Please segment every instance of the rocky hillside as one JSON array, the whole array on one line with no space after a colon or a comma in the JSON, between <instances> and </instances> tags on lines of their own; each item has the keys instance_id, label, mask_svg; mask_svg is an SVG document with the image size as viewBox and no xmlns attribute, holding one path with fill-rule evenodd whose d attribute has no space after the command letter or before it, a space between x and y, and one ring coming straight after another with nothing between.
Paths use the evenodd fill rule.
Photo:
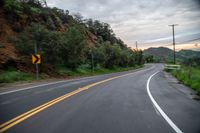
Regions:
<instances>
[{"instance_id":1,"label":"rocky hillside","mask_svg":"<svg viewBox=\"0 0 200 133\"><path fill-rule=\"evenodd\" d=\"M38 1L33 2L35 1L30 2L20 3L16 1L12 0L5 0L3 4L4 4L4 6L0 8L0 62L0 68L3 68L10 65L14 65L11 63L13 63L18 66L21 62L27 63L25 62L28 62L24 60L16 49L15 46L15 42L12 41L13 38L17 38L20 33L21 33L29 26L33 23L40 24L46 26L49 30L61 32L64 32L65 29L71 25L71 24L76 23L76 21L71 15L70 16L68 11L66 11L55 8L52 9L47 7L42 7L41 3ZM96 43L96 36L91 33L90 31L86 30L85 29L84 34L84 35L88 44L92 46Z\"/></svg>"}]
</instances>

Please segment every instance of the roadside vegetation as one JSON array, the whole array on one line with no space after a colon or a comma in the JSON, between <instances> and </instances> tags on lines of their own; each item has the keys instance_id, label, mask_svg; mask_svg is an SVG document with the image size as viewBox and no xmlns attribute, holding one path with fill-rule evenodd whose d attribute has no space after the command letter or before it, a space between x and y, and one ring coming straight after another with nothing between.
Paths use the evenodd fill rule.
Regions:
<instances>
[{"instance_id":1,"label":"roadside vegetation","mask_svg":"<svg viewBox=\"0 0 200 133\"><path fill-rule=\"evenodd\" d=\"M125 68L121 67L116 67L111 69L105 68L97 68L99 67L95 68L92 72L90 68L83 66L84 67L80 67L74 71L70 69L68 69L65 67L61 67L56 70L62 75L66 75L70 77L71 75L71 77L78 76L89 76L93 75L104 74L116 72L120 72L125 71L137 69L142 67L144 65L139 65L141 66L129 67Z\"/></svg>"},{"instance_id":2,"label":"roadside vegetation","mask_svg":"<svg viewBox=\"0 0 200 133\"><path fill-rule=\"evenodd\" d=\"M16 81L32 81L34 79L33 75L29 74L30 73L21 72L13 68L11 69L9 69L5 71L0 72L0 83L10 83Z\"/></svg>"},{"instance_id":3,"label":"roadside vegetation","mask_svg":"<svg viewBox=\"0 0 200 133\"><path fill-rule=\"evenodd\" d=\"M175 70L169 71L172 75L176 77L180 82L190 87L198 92L198 95L200 95L200 58L189 58L191 59L187 59L182 63L181 68L180 70Z\"/></svg>"},{"instance_id":4,"label":"roadside vegetation","mask_svg":"<svg viewBox=\"0 0 200 133\"><path fill-rule=\"evenodd\" d=\"M116 37L109 24L96 20L83 18L80 13L70 15L68 10L63 10L61 9L48 7L44 1L36 0L3 0L1 3L0 13L2 14L0 20L4 20L4 25L1 30L4 31L0 35L0 52L2 51L0 59L0 83L17 81L22 80L30 80L34 79L35 65L31 64L31 54L34 54L35 45L37 47L37 51L41 56L42 62L39 66L40 74L42 74L41 78L65 76L77 76L106 73L127 70L135 68L144 64L143 53L141 50L134 50L128 47L120 38ZM16 70L10 70L10 68L14 68ZM10 52L3 52L8 51Z\"/></svg>"},{"instance_id":5,"label":"roadside vegetation","mask_svg":"<svg viewBox=\"0 0 200 133\"><path fill-rule=\"evenodd\" d=\"M72 78L77 77L90 76L102 74L106 74L110 73L126 71L137 69L143 67L143 65L139 65L141 66L127 67L126 68L120 67L115 67L111 69L105 68L100 68L96 67L93 72L89 67L85 66L82 66L78 68L75 70L70 69L64 66L60 66L56 68L56 70L59 74L59 77L57 78L64 78L62 77ZM35 80L35 74L33 74L22 72L13 68L12 69L0 72L0 83L10 83L14 82L25 81L30 82ZM44 73L43 72L40 76L40 79L42 79L53 78L48 75ZM55 76L54 78L56 78Z\"/></svg>"}]
</instances>

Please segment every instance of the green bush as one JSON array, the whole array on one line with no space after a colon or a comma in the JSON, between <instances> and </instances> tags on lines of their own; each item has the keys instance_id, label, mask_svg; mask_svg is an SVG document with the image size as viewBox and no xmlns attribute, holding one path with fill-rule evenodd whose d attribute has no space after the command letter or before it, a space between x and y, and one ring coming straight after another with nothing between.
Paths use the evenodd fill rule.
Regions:
<instances>
[{"instance_id":1,"label":"green bush","mask_svg":"<svg viewBox=\"0 0 200 133\"><path fill-rule=\"evenodd\" d=\"M39 52L42 56L42 62L45 63L53 64L53 65L57 63L62 59L58 55L61 48L61 44L60 44L62 40L61 37L61 33L48 30L46 27L39 24L30 24L32 25L28 27L23 31L25 32L20 33L18 37L15 42L16 43L16 47L19 52L24 55L30 55L34 53L34 49L36 44ZM50 55L52 56L49 56Z\"/></svg>"},{"instance_id":2,"label":"green bush","mask_svg":"<svg viewBox=\"0 0 200 133\"><path fill-rule=\"evenodd\" d=\"M3 7L8 14L10 14L7 16L11 18L8 18L12 20L10 21L13 21L13 18L17 18L21 16L23 13L23 8L21 4L22 3L17 2L19 1L13 0L4 0L4 6Z\"/></svg>"},{"instance_id":3,"label":"green bush","mask_svg":"<svg viewBox=\"0 0 200 133\"><path fill-rule=\"evenodd\" d=\"M0 83L10 83L16 81L30 81L34 79L34 77L30 74L29 74L22 72L14 70L7 70L9 71L4 71L0 73Z\"/></svg>"},{"instance_id":4,"label":"green bush","mask_svg":"<svg viewBox=\"0 0 200 133\"><path fill-rule=\"evenodd\" d=\"M79 28L81 27L71 26L73 27L69 27L64 33L63 36L62 45L62 49L60 49L60 55L62 58L66 66L72 69L76 69L79 65L83 64L86 59L86 55L87 46L85 37L83 31Z\"/></svg>"},{"instance_id":5,"label":"green bush","mask_svg":"<svg viewBox=\"0 0 200 133\"><path fill-rule=\"evenodd\" d=\"M30 7L31 12L34 14L40 14L42 12L40 8L32 7Z\"/></svg>"}]
</instances>

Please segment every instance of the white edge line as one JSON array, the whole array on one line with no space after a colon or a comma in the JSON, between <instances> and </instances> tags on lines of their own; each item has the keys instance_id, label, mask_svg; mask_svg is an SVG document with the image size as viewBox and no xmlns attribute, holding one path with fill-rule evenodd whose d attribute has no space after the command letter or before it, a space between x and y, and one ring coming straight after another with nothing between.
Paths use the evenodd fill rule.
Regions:
<instances>
[{"instance_id":1,"label":"white edge line","mask_svg":"<svg viewBox=\"0 0 200 133\"><path fill-rule=\"evenodd\" d=\"M96 76L92 76L80 78L76 79L66 80L54 82L44 84L33 86L23 88L9 91L2 92L1 91L0 96L5 94L14 93L15 92L27 90L39 87L50 85L64 82L76 81L86 79L88 79L99 76L100 75L94 75ZM112 73L107 73L109 74L102 74L104 75L108 75Z\"/></svg>"},{"instance_id":2,"label":"white edge line","mask_svg":"<svg viewBox=\"0 0 200 133\"><path fill-rule=\"evenodd\" d=\"M146 87L147 89L148 94L152 102L156 108L162 116L174 130L176 133L183 133L173 122L165 113L157 103L153 97L150 91L149 87L150 81L154 75L155 76L158 72L159 74L159 71L153 74L148 78Z\"/></svg>"},{"instance_id":3,"label":"white edge line","mask_svg":"<svg viewBox=\"0 0 200 133\"><path fill-rule=\"evenodd\" d=\"M90 79L92 77L83 77L85 78L73 79L69 80L65 80L54 82L44 84L33 86L28 87L14 90L10 91L8 91L0 93L0 95L8 94L11 93L21 91L30 89L44 86L55 84L65 82L75 81L80 80L86 79Z\"/></svg>"},{"instance_id":4,"label":"white edge line","mask_svg":"<svg viewBox=\"0 0 200 133\"><path fill-rule=\"evenodd\" d=\"M81 80L88 79L98 76L99 75L95 75L95 76L84 77L82 78L67 80L65 80L54 82L44 84L33 86L23 88L14 90L2 92L1 91L0 96L5 94L14 93L15 92L27 90L39 87L50 85L64 82L68 82ZM105 75L107 75L106 73Z\"/></svg>"},{"instance_id":5,"label":"white edge line","mask_svg":"<svg viewBox=\"0 0 200 133\"><path fill-rule=\"evenodd\" d=\"M85 77L81 78L68 80L53 82L45 84L44 84L33 86L23 88L14 90L3 92L0 93L0 96L5 94L14 93L15 92L27 90L39 87L50 85L64 82L76 81L79 80L88 79L99 76L100 75L97 75L93 76ZM142 70L146 70L144 69L138 68L140 69L136 69L136 70L141 71ZM147 70L152 68L154 66L149 67L151 68L145 69ZM102 74L104 75L108 75L112 73L107 73L109 74Z\"/></svg>"},{"instance_id":6,"label":"white edge line","mask_svg":"<svg viewBox=\"0 0 200 133\"><path fill-rule=\"evenodd\" d=\"M67 80L65 80L54 82L44 84L33 86L23 88L14 90L3 92L0 93L0 96L5 94L14 93L15 92L27 90L39 87L50 85L64 82L79 81L80 80L89 79L97 76L99 75L95 75L95 76L84 77L82 78Z\"/></svg>"},{"instance_id":7,"label":"white edge line","mask_svg":"<svg viewBox=\"0 0 200 133\"><path fill-rule=\"evenodd\" d=\"M66 82L64 81L60 81L56 82L44 84L34 86L23 88L15 90L3 92L1 93L0 94L1 95L7 94L20 91L26 90L39 87L45 86L53 84L61 83L62 82Z\"/></svg>"}]
</instances>

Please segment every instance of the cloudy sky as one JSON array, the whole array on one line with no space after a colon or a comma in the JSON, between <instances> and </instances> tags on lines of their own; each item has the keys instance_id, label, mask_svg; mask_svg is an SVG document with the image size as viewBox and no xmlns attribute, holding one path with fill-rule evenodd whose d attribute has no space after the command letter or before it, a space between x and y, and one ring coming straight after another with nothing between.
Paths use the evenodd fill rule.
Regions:
<instances>
[{"instance_id":1,"label":"cloudy sky","mask_svg":"<svg viewBox=\"0 0 200 133\"><path fill-rule=\"evenodd\" d=\"M175 27L176 40L177 44L177 49L196 49L200 50L200 0L47 0L48 6L53 7L57 7L62 9L69 10L71 14L77 13L81 13L84 18L90 18L99 20L110 24L116 35L116 36L121 38L127 45L131 47L135 47L135 42L137 41L140 48L142 49L154 46L166 46L171 48L172 40L172 28L167 25L174 24L180 24Z\"/></svg>"}]
</instances>

